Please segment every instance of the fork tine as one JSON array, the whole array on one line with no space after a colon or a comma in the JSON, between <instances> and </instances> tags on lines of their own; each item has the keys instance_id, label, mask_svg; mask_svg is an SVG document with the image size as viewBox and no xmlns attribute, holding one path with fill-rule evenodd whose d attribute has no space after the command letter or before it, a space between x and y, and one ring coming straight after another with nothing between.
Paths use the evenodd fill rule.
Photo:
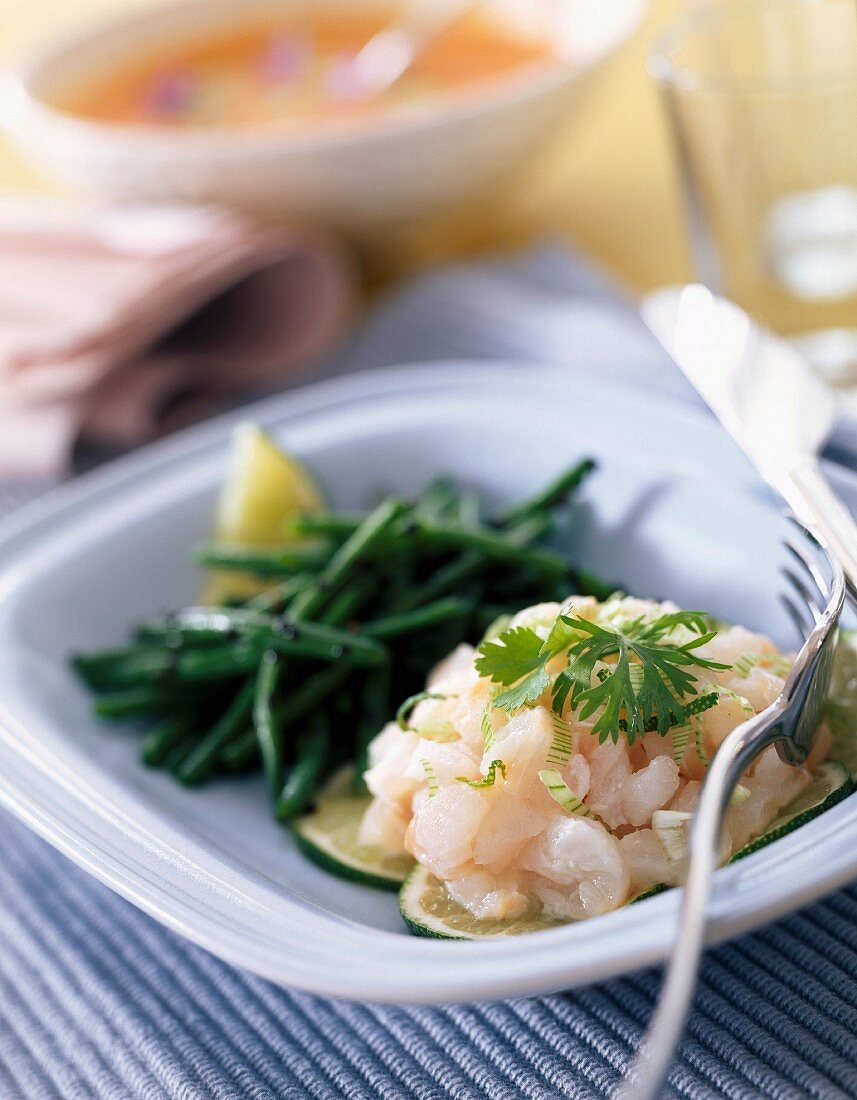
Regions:
<instances>
[{"instance_id":1,"label":"fork tine","mask_svg":"<svg viewBox=\"0 0 857 1100\"><path fill-rule=\"evenodd\" d=\"M819 603L817 597L803 579L793 570L787 566L781 569L782 575L789 581L799 594L811 612L816 623L820 620L822 613L822 607Z\"/></svg>"},{"instance_id":2,"label":"fork tine","mask_svg":"<svg viewBox=\"0 0 857 1100\"><path fill-rule=\"evenodd\" d=\"M821 570L817 561L810 557L806 550L805 539L803 544L796 542L790 537L786 537L781 541L784 547L813 580L825 602L830 598L830 583Z\"/></svg>"},{"instance_id":3,"label":"fork tine","mask_svg":"<svg viewBox=\"0 0 857 1100\"><path fill-rule=\"evenodd\" d=\"M780 596L780 601L784 606L797 630L802 643L811 631L813 625L808 616L805 608L800 608L792 599L788 593L782 593Z\"/></svg>"}]
</instances>

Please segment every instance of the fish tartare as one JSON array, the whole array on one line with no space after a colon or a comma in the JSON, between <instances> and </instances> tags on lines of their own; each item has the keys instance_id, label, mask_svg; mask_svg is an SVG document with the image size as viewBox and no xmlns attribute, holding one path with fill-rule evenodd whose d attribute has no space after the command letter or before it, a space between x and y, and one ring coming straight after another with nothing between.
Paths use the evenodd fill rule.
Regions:
<instances>
[{"instance_id":1,"label":"fish tartare","mask_svg":"<svg viewBox=\"0 0 857 1100\"><path fill-rule=\"evenodd\" d=\"M701 613L681 612L672 604L618 596L601 603L588 596L526 608L478 648L460 644L429 676L426 691L409 702L371 743L365 781L373 798L360 825L360 843L410 856L445 884L449 897L479 919L512 919L532 911L556 920L575 920L609 912L657 885L674 885L682 875L688 826L710 760L727 733L770 704L781 691L791 662L768 638L737 625L714 630ZM789 766L769 747L745 774L727 813L723 839L723 860L763 833L775 816L813 782L810 769L826 757L831 735L823 728L806 766Z\"/></svg>"}]
</instances>

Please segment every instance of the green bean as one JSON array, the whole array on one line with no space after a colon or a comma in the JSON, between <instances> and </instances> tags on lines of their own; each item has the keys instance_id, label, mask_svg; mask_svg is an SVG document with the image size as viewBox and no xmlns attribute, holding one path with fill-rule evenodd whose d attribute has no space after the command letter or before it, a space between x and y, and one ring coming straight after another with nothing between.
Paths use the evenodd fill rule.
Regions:
<instances>
[{"instance_id":1,"label":"green bean","mask_svg":"<svg viewBox=\"0 0 857 1100\"><path fill-rule=\"evenodd\" d=\"M353 617L366 600L373 595L376 589L376 583L372 578L364 581L356 582L344 589L332 599L326 610L319 615L320 621L326 625L336 625L346 622Z\"/></svg>"},{"instance_id":2,"label":"green bean","mask_svg":"<svg viewBox=\"0 0 857 1100\"><path fill-rule=\"evenodd\" d=\"M182 655L175 665L173 670L174 682L186 685L201 685L207 682L236 679L255 670L266 647L260 640L250 640L213 648L205 648L190 650Z\"/></svg>"},{"instance_id":3,"label":"green bean","mask_svg":"<svg viewBox=\"0 0 857 1100\"><path fill-rule=\"evenodd\" d=\"M171 710L178 700L175 692L168 692L153 686L144 686L121 692L115 692L97 697L94 703L94 711L97 716L103 718L121 718L162 713Z\"/></svg>"},{"instance_id":4,"label":"green bean","mask_svg":"<svg viewBox=\"0 0 857 1100\"><path fill-rule=\"evenodd\" d=\"M72 659L72 666L90 688L96 691L114 691L151 683L168 675L174 666L177 656L176 651L161 645L157 647L139 645L76 656Z\"/></svg>"},{"instance_id":5,"label":"green bean","mask_svg":"<svg viewBox=\"0 0 857 1100\"><path fill-rule=\"evenodd\" d=\"M456 512L460 502L460 494L453 480L447 476L442 476L434 479L422 493L416 503L414 509L419 516L429 519L438 519Z\"/></svg>"},{"instance_id":6,"label":"green bean","mask_svg":"<svg viewBox=\"0 0 857 1100\"><path fill-rule=\"evenodd\" d=\"M313 570L321 568L330 557L329 548L295 546L286 548L260 549L236 546L205 545L194 550L194 561L203 567L245 572L261 577L276 577L308 569Z\"/></svg>"},{"instance_id":7,"label":"green bean","mask_svg":"<svg viewBox=\"0 0 857 1100\"><path fill-rule=\"evenodd\" d=\"M253 727L242 731L230 742L223 746L218 756L218 764L222 770L231 773L240 773L260 763L258 740ZM241 751L236 753L236 747L240 747Z\"/></svg>"},{"instance_id":8,"label":"green bean","mask_svg":"<svg viewBox=\"0 0 857 1100\"><path fill-rule=\"evenodd\" d=\"M353 534L367 517L356 514L336 513L325 515L300 515L287 520L285 530L286 537L304 537L313 535L326 536L332 538L344 539Z\"/></svg>"},{"instance_id":9,"label":"green bean","mask_svg":"<svg viewBox=\"0 0 857 1100\"><path fill-rule=\"evenodd\" d=\"M197 739L192 735L186 735L169 748L165 755L161 766L170 772L175 775L178 768L191 751Z\"/></svg>"},{"instance_id":10,"label":"green bean","mask_svg":"<svg viewBox=\"0 0 857 1100\"><path fill-rule=\"evenodd\" d=\"M288 604L291 599L311 581L313 575L304 573L298 573L279 583L247 601L244 605L247 610L270 611L279 610Z\"/></svg>"},{"instance_id":11,"label":"green bean","mask_svg":"<svg viewBox=\"0 0 857 1100\"><path fill-rule=\"evenodd\" d=\"M304 537L313 535L344 539L355 532L367 517L358 513L337 512L333 514L321 515L302 514L286 521L284 532L287 537ZM444 515L457 514L464 494L458 491L452 479L448 477L440 477L433 480L420 495L414 506L414 511L425 519L440 518ZM478 496L470 493L466 508L473 508L473 497L478 503Z\"/></svg>"},{"instance_id":12,"label":"green bean","mask_svg":"<svg viewBox=\"0 0 857 1100\"><path fill-rule=\"evenodd\" d=\"M207 777L215 767L220 748L229 741L243 724L252 708L256 686L255 679L251 678L244 683L220 718L205 736L198 742L177 767L176 772L177 777L183 784L190 785L198 783Z\"/></svg>"},{"instance_id":13,"label":"green bean","mask_svg":"<svg viewBox=\"0 0 857 1100\"><path fill-rule=\"evenodd\" d=\"M345 659L356 665L369 667L382 663L386 653L376 642L349 631L340 630L322 623L305 622L295 623L286 618L243 608L232 609L195 607L187 609L161 619L151 620L145 627L150 636L173 633L187 641L220 639L234 641L236 661L240 661L242 646L253 644L270 647L289 655L325 660ZM179 654L173 661L175 675L180 678L196 678L198 667L217 666L219 650L202 650Z\"/></svg>"},{"instance_id":14,"label":"green bean","mask_svg":"<svg viewBox=\"0 0 857 1100\"><path fill-rule=\"evenodd\" d=\"M209 639L222 640L224 635L237 637L240 632L252 627L267 628L277 621L276 616L264 611L243 607L229 607L191 606L175 612L148 620L139 628L154 639L161 636L176 635L184 640L196 641Z\"/></svg>"},{"instance_id":15,"label":"green bean","mask_svg":"<svg viewBox=\"0 0 857 1100\"><path fill-rule=\"evenodd\" d=\"M305 619L317 613L327 600L330 592L343 583L358 561L367 555L378 542L383 539L406 510L406 504L391 497L380 503L338 549L315 581L295 597L289 609L290 618Z\"/></svg>"},{"instance_id":16,"label":"green bean","mask_svg":"<svg viewBox=\"0 0 857 1100\"><path fill-rule=\"evenodd\" d=\"M536 513L548 510L560 504L572 494L595 467L595 463L589 459L584 459L556 477L554 481L533 496L508 509L502 518L503 525L511 525Z\"/></svg>"},{"instance_id":17,"label":"green bean","mask_svg":"<svg viewBox=\"0 0 857 1100\"><path fill-rule=\"evenodd\" d=\"M169 639L173 639L173 645L190 642L196 645L207 643L222 643L225 636L237 637L239 625L243 626L248 620L257 618L257 612L250 612L243 607L216 606L187 607L180 611L156 616L141 623L136 629L136 637L152 646L157 643L168 644Z\"/></svg>"},{"instance_id":18,"label":"green bean","mask_svg":"<svg viewBox=\"0 0 857 1100\"><path fill-rule=\"evenodd\" d=\"M327 701L327 697L338 690L344 682L352 673L351 669L341 665L333 665L310 677L282 705L275 708L275 720L280 723L281 733L295 725L316 707L324 705ZM228 767L240 767L250 759L258 748L258 742L254 731L249 731L236 738L223 752L222 757L224 764Z\"/></svg>"},{"instance_id":19,"label":"green bean","mask_svg":"<svg viewBox=\"0 0 857 1100\"><path fill-rule=\"evenodd\" d=\"M342 665L334 665L319 672L309 678L293 692L289 699L277 708L277 716L284 728L290 728L316 707L326 704L332 696L352 674L352 670Z\"/></svg>"},{"instance_id":20,"label":"green bean","mask_svg":"<svg viewBox=\"0 0 857 1100\"><path fill-rule=\"evenodd\" d=\"M387 660L386 650L377 641L373 648L368 648L369 637L353 636L362 644L346 647L339 644L323 645L297 642L273 634L270 637L258 637L214 649L193 650L181 655L175 664L174 675L175 683L194 683L239 677L255 669L266 649L271 649L289 656L315 660L320 659L352 668L367 668L379 666Z\"/></svg>"},{"instance_id":21,"label":"green bean","mask_svg":"<svg viewBox=\"0 0 857 1100\"><path fill-rule=\"evenodd\" d=\"M146 738L141 750L141 759L148 765L154 767L162 764L172 749L185 739L191 727L190 715L184 710L168 717L163 724L157 728Z\"/></svg>"},{"instance_id":22,"label":"green bean","mask_svg":"<svg viewBox=\"0 0 857 1100\"><path fill-rule=\"evenodd\" d=\"M310 733L300 740L296 759L287 776L276 803L275 816L282 821L289 820L304 810L312 801L318 784L324 772L330 749L330 734L326 722L319 720Z\"/></svg>"},{"instance_id":23,"label":"green bean","mask_svg":"<svg viewBox=\"0 0 857 1100\"><path fill-rule=\"evenodd\" d=\"M472 490L463 490L460 496L454 518L464 527L476 529L480 527L481 507L481 500L479 494Z\"/></svg>"},{"instance_id":24,"label":"green bean","mask_svg":"<svg viewBox=\"0 0 857 1100\"><path fill-rule=\"evenodd\" d=\"M145 622L130 646L76 657L75 670L99 695L95 710L106 717L164 716L141 749L146 763L170 767L184 783L198 783L215 771L261 766L279 818L287 819L307 805L327 771L356 756L356 783L361 784L368 744L404 697L420 689L427 668L497 614L565 593L572 587L607 595L607 586L583 570L576 571L543 543L553 524L552 510L572 494L592 467L588 460L563 473L541 492L505 512L495 524L481 520L480 496L440 477L431 483L411 506L389 497L365 515L300 516L287 526L288 535L308 536L308 542L269 548L217 544L201 548L197 558L210 566L273 578L268 590L232 606L189 608ZM197 705L214 717L199 731Z\"/></svg>"},{"instance_id":25,"label":"green bean","mask_svg":"<svg viewBox=\"0 0 857 1100\"><path fill-rule=\"evenodd\" d=\"M471 578L485 568L485 559L478 551L467 551L459 557L437 569L422 585L414 586L398 600L395 606L395 612L409 611L428 603L458 587L460 583Z\"/></svg>"},{"instance_id":26,"label":"green bean","mask_svg":"<svg viewBox=\"0 0 857 1100\"><path fill-rule=\"evenodd\" d=\"M272 707L272 698L276 688L280 672L279 658L276 652L267 650L260 663L256 682L253 709L253 722L258 743L264 772L272 798L276 798L282 780L283 752L282 736L279 723L276 719Z\"/></svg>"},{"instance_id":27,"label":"green bean","mask_svg":"<svg viewBox=\"0 0 857 1100\"><path fill-rule=\"evenodd\" d=\"M451 597L413 610L392 615L366 623L362 627L363 633L369 637L377 639L385 639L416 632L427 627L453 619L466 617L473 609L473 603L459 598Z\"/></svg>"},{"instance_id":28,"label":"green bean","mask_svg":"<svg viewBox=\"0 0 857 1100\"><path fill-rule=\"evenodd\" d=\"M536 542L549 534L553 524L550 512L543 512L534 514L509 526L504 532L507 538L516 545L525 546Z\"/></svg>"},{"instance_id":29,"label":"green bean","mask_svg":"<svg viewBox=\"0 0 857 1100\"><path fill-rule=\"evenodd\" d=\"M502 534L485 529L473 530L449 523L418 521L418 529L425 546L443 549L472 549L480 551L487 560L530 567L547 576L566 576L569 571L569 564L561 555L546 549L518 545Z\"/></svg>"},{"instance_id":30,"label":"green bean","mask_svg":"<svg viewBox=\"0 0 857 1100\"><path fill-rule=\"evenodd\" d=\"M259 755L259 744L255 729L249 729L242 732L223 747L219 755L219 760L228 771L240 771Z\"/></svg>"}]
</instances>

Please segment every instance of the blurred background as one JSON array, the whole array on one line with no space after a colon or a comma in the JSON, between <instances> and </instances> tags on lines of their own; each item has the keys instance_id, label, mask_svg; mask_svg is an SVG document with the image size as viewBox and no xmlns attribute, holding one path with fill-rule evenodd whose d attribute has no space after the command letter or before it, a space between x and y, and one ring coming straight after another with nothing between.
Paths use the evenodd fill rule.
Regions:
<instances>
[{"instance_id":1,"label":"blurred background","mask_svg":"<svg viewBox=\"0 0 857 1100\"><path fill-rule=\"evenodd\" d=\"M651 0L639 26L617 52L586 77L577 95L570 97L562 122L526 167L492 188L488 201L466 204L452 216L430 217L403 233L391 234L385 246L372 251L373 268L387 278L429 260L490 247L505 247L543 236L559 237L590 253L638 291L686 278L689 272L673 151L657 91L646 71L645 56L655 34L686 6L679 0ZM151 0L6 0L0 7L0 46L5 61L33 45L55 38L64 28L73 29L133 7L153 7ZM57 194L63 189L26 164L9 137L0 137L0 187L7 190Z\"/></svg>"},{"instance_id":2,"label":"blurred background","mask_svg":"<svg viewBox=\"0 0 857 1100\"><path fill-rule=\"evenodd\" d=\"M412 0L396 4L330 0L7 0L0 11L0 118L5 128L0 148L0 252L0 472L69 473L82 441L104 455L145 442L249 396L277 390L331 367L383 291L391 295L443 265L494 256L492 296L477 273L426 322L430 284L411 313L404 309L362 365L394 364L418 357L504 357L593 364L606 339L622 362L617 333L640 322L627 303L656 288L698 278L786 337L853 409L857 406L857 25L852 0ZM534 265L514 286L496 287L507 257ZM420 314L429 333L473 331L460 341L425 340L413 317ZM627 296L624 316L607 315L610 282ZM536 258L545 241L563 255L563 270Z\"/></svg>"}]
</instances>

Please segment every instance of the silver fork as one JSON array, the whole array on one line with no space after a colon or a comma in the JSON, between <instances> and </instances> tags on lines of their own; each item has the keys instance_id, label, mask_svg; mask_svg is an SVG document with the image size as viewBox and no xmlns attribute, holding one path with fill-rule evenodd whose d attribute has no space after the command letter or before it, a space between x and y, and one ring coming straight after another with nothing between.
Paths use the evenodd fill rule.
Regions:
<instances>
[{"instance_id":1,"label":"silver fork","mask_svg":"<svg viewBox=\"0 0 857 1100\"><path fill-rule=\"evenodd\" d=\"M839 620L845 596L845 580L842 569L816 535L795 521L802 537L783 540L792 561L781 570L788 586L780 598L804 641L779 697L768 708L731 731L718 748L705 780L691 830L688 866L676 938L659 1000L637 1058L613 1100L655 1100L667 1074L691 1005L704 942L712 875L718 864L719 840L725 812L742 773L765 748L775 743L781 757L791 764L803 761L811 747L827 694Z\"/></svg>"}]
</instances>

